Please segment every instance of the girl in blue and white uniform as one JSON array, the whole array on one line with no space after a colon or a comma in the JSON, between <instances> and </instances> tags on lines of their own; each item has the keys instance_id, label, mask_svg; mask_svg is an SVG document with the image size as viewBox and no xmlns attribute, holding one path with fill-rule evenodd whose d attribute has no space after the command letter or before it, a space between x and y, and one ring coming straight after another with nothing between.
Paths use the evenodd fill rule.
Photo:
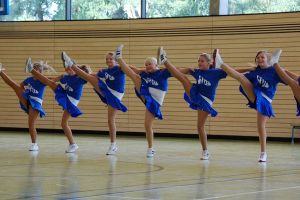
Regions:
<instances>
[{"instance_id":1,"label":"girl in blue and white uniform","mask_svg":"<svg viewBox=\"0 0 300 200\"><path fill-rule=\"evenodd\" d=\"M241 83L240 92L247 98L249 107L257 111L257 129L258 129L261 151L259 158L259 162L267 162L266 144L266 140L267 136L265 127L268 118L275 116L272 106L272 101L275 95L278 83L284 83L277 74L273 66L269 64L268 59L268 53L265 51L259 51L256 56L255 59L257 66L255 70L245 74L241 74L231 67L223 62L218 49L215 49L215 64L217 68L221 67L228 75L237 80Z\"/></svg>"},{"instance_id":2,"label":"girl in blue and white uniform","mask_svg":"<svg viewBox=\"0 0 300 200\"><path fill-rule=\"evenodd\" d=\"M62 56L66 67L69 67L76 72L78 76L90 83L94 88L94 90L98 95L101 101L107 105L108 109L108 122L110 138L111 143L108 150L106 154L108 155L112 155L116 154L117 150L116 137L116 125L115 121L118 110L125 112L127 111L127 107L122 103L122 99L124 95L125 91L125 75L121 69L116 63L113 59L113 53L106 53L106 63L108 67L99 71L97 74L89 74L85 72L79 68L75 65L73 60L63 51Z\"/></svg>"},{"instance_id":3,"label":"girl in blue and white uniform","mask_svg":"<svg viewBox=\"0 0 300 200\"><path fill-rule=\"evenodd\" d=\"M84 84L86 84L86 81L77 76L75 72L69 68L66 70L66 74L60 76L52 80L48 78L33 68L30 57L27 62L26 69L28 72L32 73L33 77L34 77L44 84L48 86L53 90L55 94L55 98L57 102L62 108L64 110L61 122L61 125L66 136L69 142L69 146L65 152L68 153L74 153L78 149L78 145L75 143L70 126L67 124L71 116L75 118L81 115L82 113L78 107L78 104L82 95ZM89 74L89 68L84 65L78 66Z\"/></svg>"},{"instance_id":4,"label":"girl in blue and white uniform","mask_svg":"<svg viewBox=\"0 0 300 200\"><path fill-rule=\"evenodd\" d=\"M19 84L12 80L4 71L5 70L0 62L0 75L6 84L12 88L18 97L21 109L28 114L28 125L32 143L30 146L29 151L38 151L39 147L37 143L37 133L35 125L38 116L38 114L41 118L45 116L45 112L42 106L43 98L44 97L45 85L34 77L30 77L26 78L23 82ZM47 68L50 67L42 62L38 63L34 63L33 68L41 73Z\"/></svg>"},{"instance_id":5,"label":"girl in blue and white uniform","mask_svg":"<svg viewBox=\"0 0 300 200\"><path fill-rule=\"evenodd\" d=\"M168 88L168 78L172 77L167 69L159 69L158 67L156 58L150 57L145 60L145 70L139 70L126 64L126 63L122 58L122 52L123 44L117 48L115 54L115 58L119 64L124 73L131 78L132 81L134 82L136 94L146 106L145 119L145 126L147 142L148 142L147 157L153 157L155 152L153 148L153 131L152 126L155 118L159 119L163 119L162 112L161 114L160 108L163 104L164 98Z\"/></svg>"},{"instance_id":6,"label":"girl in blue and white uniform","mask_svg":"<svg viewBox=\"0 0 300 200\"><path fill-rule=\"evenodd\" d=\"M219 81L227 76L226 72L221 69L216 69L211 64L211 57L209 54L205 53L200 54L198 61L198 69L190 68L177 68L173 65L169 61L166 56L166 53L161 46L158 51L158 59L160 63L164 64L167 69L171 72L172 76L179 80L182 84L185 90L184 97L185 101L188 103L190 108L197 111L198 115L197 129L198 129L199 138L203 150L201 160L209 160L209 154L207 146L207 135L205 129L205 123L209 114L213 117L216 117L218 113L212 106L215 99L216 91ZM195 79L197 83L192 83L185 74L192 75ZM245 72L251 69L241 69L240 72Z\"/></svg>"}]
</instances>

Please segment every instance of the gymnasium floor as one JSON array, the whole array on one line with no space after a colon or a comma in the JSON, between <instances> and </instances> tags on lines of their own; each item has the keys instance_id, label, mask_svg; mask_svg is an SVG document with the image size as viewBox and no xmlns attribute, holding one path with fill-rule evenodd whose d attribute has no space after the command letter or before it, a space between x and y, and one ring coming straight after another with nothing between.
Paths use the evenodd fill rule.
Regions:
<instances>
[{"instance_id":1,"label":"gymnasium floor","mask_svg":"<svg viewBox=\"0 0 300 200\"><path fill-rule=\"evenodd\" d=\"M145 158L146 144L145 138L140 137L119 137L118 143L119 151L117 156L104 156L108 146L108 138L103 136L76 136L77 142L80 148L77 154L65 154L66 140L63 135L53 134L40 134L38 138L40 149L38 154L28 152L29 138L28 133L0 132L0 199L100 199L193 199L228 199L232 200L241 199L300 199L300 144L291 145L290 143L268 142L268 150L269 160L267 164L259 164L257 160L259 147L258 142L250 141L209 140L209 146L212 157L210 161L200 161L200 146L196 139L155 138L155 145L157 153L154 159Z\"/></svg>"}]
</instances>

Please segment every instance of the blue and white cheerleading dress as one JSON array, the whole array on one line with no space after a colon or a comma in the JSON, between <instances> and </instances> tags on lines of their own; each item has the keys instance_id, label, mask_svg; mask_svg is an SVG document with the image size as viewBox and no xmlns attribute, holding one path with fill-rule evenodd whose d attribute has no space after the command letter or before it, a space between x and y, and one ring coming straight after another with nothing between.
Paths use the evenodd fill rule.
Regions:
<instances>
[{"instance_id":1,"label":"blue and white cheerleading dress","mask_svg":"<svg viewBox=\"0 0 300 200\"><path fill-rule=\"evenodd\" d=\"M123 111L121 112L125 112L127 111L127 107L121 102L124 95L125 89L125 75L123 71L121 70L119 66L115 66L111 68L107 68L102 70L97 73L98 79L98 85L101 92L102 93L99 93L94 89L100 98L102 102L114 108Z\"/></svg>"},{"instance_id":2,"label":"blue and white cheerleading dress","mask_svg":"<svg viewBox=\"0 0 300 200\"><path fill-rule=\"evenodd\" d=\"M80 78L79 76L75 75L68 75L66 74L60 79L59 84L55 91L55 98L58 103L63 109L63 110L67 110L72 117L77 117L82 114L82 113L78 107L78 104L82 95L83 89L84 84L86 84L86 81Z\"/></svg>"},{"instance_id":3,"label":"blue and white cheerleading dress","mask_svg":"<svg viewBox=\"0 0 300 200\"><path fill-rule=\"evenodd\" d=\"M20 101L20 106L22 110L28 114L29 112L29 104L35 111L36 109L39 113L41 118L45 116L45 112L42 106L43 98L46 85L45 85L41 82L38 80L36 80L32 77L27 77L23 82L25 90L22 95L27 101L27 105L23 105Z\"/></svg>"},{"instance_id":4,"label":"blue and white cheerleading dress","mask_svg":"<svg viewBox=\"0 0 300 200\"><path fill-rule=\"evenodd\" d=\"M254 71L249 72L245 74L245 77L253 84L254 92L256 96L256 100L253 104L249 99L241 86L240 87L240 92L248 99L248 103L247 105L251 108L255 109L260 113L265 116L271 117L275 117L275 114L272 107L272 101L275 95L278 83L282 83L284 82L280 79L275 70L274 67L263 68L263 69L258 66Z\"/></svg>"},{"instance_id":5,"label":"blue and white cheerleading dress","mask_svg":"<svg viewBox=\"0 0 300 200\"><path fill-rule=\"evenodd\" d=\"M184 97L185 101L189 104L189 107L195 110L202 110L209 113L212 117L213 117L217 116L217 112L212 106L213 103L215 99L216 90L218 86L219 81L222 79L226 78L227 74L223 70L219 69L215 69L213 68L211 69L205 70L195 69L190 72L192 76L196 79L196 83L194 84L193 85L190 92L190 96L189 96L185 93L184 92Z\"/></svg>"},{"instance_id":6,"label":"blue and white cheerleading dress","mask_svg":"<svg viewBox=\"0 0 300 200\"><path fill-rule=\"evenodd\" d=\"M140 73L141 80L141 84L140 91L135 90L137 97L138 97L142 100L145 105L147 110L152 113L154 117L159 119L163 119L162 112L161 114L160 107L162 106L164 99L166 93L168 88L168 78L172 76L171 75L170 72L166 69L159 69L152 73L150 73L144 72Z\"/></svg>"}]
</instances>

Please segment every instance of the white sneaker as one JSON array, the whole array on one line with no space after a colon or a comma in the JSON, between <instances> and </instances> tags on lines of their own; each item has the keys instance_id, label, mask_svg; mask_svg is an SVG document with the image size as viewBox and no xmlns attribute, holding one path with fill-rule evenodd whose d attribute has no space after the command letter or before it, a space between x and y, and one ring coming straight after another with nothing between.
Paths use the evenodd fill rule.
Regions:
<instances>
[{"instance_id":1,"label":"white sneaker","mask_svg":"<svg viewBox=\"0 0 300 200\"><path fill-rule=\"evenodd\" d=\"M209 160L209 154L208 150L203 150L201 160Z\"/></svg>"},{"instance_id":2,"label":"white sneaker","mask_svg":"<svg viewBox=\"0 0 300 200\"><path fill-rule=\"evenodd\" d=\"M216 68L220 68L223 63L224 63L220 55L219 50L220 49L215 49L213 53L213 64L215 67Z\"/></svg>"},{"instance_id":3,"label":"white sneaker","mask_svg":"<svg viewBox=\"0 0 300 200\"><path fill-rule=\"evenodd\" d=\"M0 72L1 74L2 70L4 70L2 63L0 63Z\"/></svg>"},{"instance_id":4,"label":"white sneaker","mask_svg":"<svg viewBox=\"0 0 300 200\"><path fill-rule=\"evenodd\" d=\"M65 152L68 153L72 153L77 152L75 151L79 148L77 144L76 143L74 144L70 144L68 148Z\"/></svg>"},{"instance_id":5,"label":"white sneaker","mask_svg":"<svg viewBox=\"0 0 300 200\"><path fill-rule=\"evenodd\" d=\"M25 67L25 71L26 73L30 73L33 69L33 66L31 58L29 57L26 61Z\"/></svg>"},{"instance_id":6,"label":"white sneaker","mask_svg":"<svg viewBox=\"0 0 300 200\"><path fill-rule=\"evenodd\" d=\"M113 56L113 59L116 61L121 58L122 58L122 50L124 46L122 43L119 47L118 46Z\"/></svg>"},{"instance_id":7,"label":"white sneaker","mask_svg":"<svg viewBox=\"0 0 300 200\"><path fill-rule=\"evenodd\" d=\"M63 51L61 54L61 58L63 62L65 68L71 67L72 65L76 64L75 61L70 58L66 53L66 52Z\"/></svg>"},{"instance_id":8,"label":"white sneaker","mask_svg":"<svg viewBox=\"0 0 300 200\"><path fill-rule=\"evenodd\" d=\"M259 162L266 162L267 160L267 153L265 152L261 152L260 156L259 157Z\"/></svg>"},{"instance_id":9,"label":"white sneaker","mask_svg":"<svg viewBox=\"0 0 300 200\"><path fill-rule=\"evenodd\" d=\"M32 143L29 149L29 151L38 151L39 149L38 144L36 143Z\"/></svg>"},{"instance_id":10,"label":"white sneaker","mask_svg":"<svg viewBox=\"0 0 300 200\"><path fill-rule=\"evenodd\" d=\"M157 59L158 65L164 64L167 60L166 52L164 51L163 47L159 47L158 50L157 55Z\"/></svg>"},{"instance_id":11,"label":"white sneaker","mask_svg":"<svg viewBox=\"0 0 300 200\"><path fill-rule=\"evenodd\" d=\"M148 148L147 153L147 157L150 158L154 156L155 152L156 151L152 148Z\"/></svg>"},{"instance_id":12,"label":"white sneaker","mask_svg":"<svg viewBox=\"0 0 300 200\"><path fill-rule=\"evenodd\" d=\"M118 150L117 145L113 144L115 145L111 144L106 154L107 155L115 155L117 152L117 148Z\"/></svg>"},{"instance_id":13,"label":"white sneaker","mask_svg":"<svg viewBox=\"0 0 300 200\"><path fill-rule=\"evenodd\" d=\"M270 65L272 66L277 63L279 62L280 54L281 56L282 50L280 49L276 49L272 54L272 56L270 60Z\"/></svg>"}]
</instances>

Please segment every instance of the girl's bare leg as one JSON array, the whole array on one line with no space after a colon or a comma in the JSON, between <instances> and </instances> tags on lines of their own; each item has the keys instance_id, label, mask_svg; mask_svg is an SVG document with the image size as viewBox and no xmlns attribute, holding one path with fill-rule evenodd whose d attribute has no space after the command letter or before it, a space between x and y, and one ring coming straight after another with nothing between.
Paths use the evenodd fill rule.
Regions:
<instances>
[{"instance_id":1,"label":"girl's bare leg","mask_svg":"<svg viewBox=\"0 0 300 200\"><path fill-rule=\"evenodd\" d=\"M35 123L37 119L39 112L35 110L30 106L29 107L28 119L29 131L29 135L30 133L32 143L36 143L37 133L35 125Z\"/></svg>"},{"instance_id":2,"label":"girl's bare leg","mask_svg":"<svg viewBox=\"0 0 300 200\"><path fill-rule=\"evenodd\" d=\"M1 71L0 74L0 75L6 84L12 88L16 94L19 100L24 106L25 107L27 107L27 101L22 95L24 91L24 89L20 87L20 85L18 84L9 77L5 72Z\"/></svg>"},{"instance_id":3,"label":"girl's bare leg","mask_svg":"<svg viewBox=\"0 0 300 200\"><path fill-rule=\"evenodd\" d=\"M205 129L205 123L207 119L208 115L208 113L204 111L198 110L198 121L197 125L199 137L199 139L201 143L202 148L203 150L207 150L207 135Z\"/></svg>"},{"instance_id":4,"label":"girl's bare leg","mask_svg":"<svg viewBox=\"0 0 300 200\"><path fill-rule=\"evenodd\" d=\"M128 66L123 58L119 58L117 61L119 65L120 66L122 71L132 80L134 84L136 89L139 91L140 91L141 83L141 79L140 75L137 74Z\"/></svg>"},{"instance_id":5,"label":"girl's bare leg","mask_svg":"<svg viewBox=\"0 0 300 200\"><path fill-rule=\"evenodd\" d=\"M242 74L236 71L236 70L225 63L224 62L221 66L222 69L231 77L235 79L240 82L242 87L246 94L249 100L253 103L255 102L256 96L254 92L253 86L251 82Z\"/></svg>"},{"instance_id":6,"label":"girl's bare leg","mask_svg":"<svg viewBox=\"0 0 300 200\"><path fill-rule=\"evenodd\" d=\"M289 85L292 90L294 95L296 99L300 102L300 87L297 80L299 77L295 74L291 72L285 71L287 70L282 69L278 63L276 63L275 62L274 67L278 75L285 83Z\"/></svg>"},{"instance_id":7,"label":"girl's bare leg","mask_svg":"<svg viewBox=\"0 0 300 200\"><path fill-rule=\"evenodd\" d=\"M111 143L115 143L116 141L116 125L115 121L117 113L118 110L108 105L108 119L109 131L110 139Z\"/></svg>"},{"instance_id":8,"label":"girl's bare leg","mask_svg":"<svg viewBox=\"0 0 300 200\"><path fill-rule=\"evenodd\" d=\"M262 113L257 112L257 127L259 135L259 139L261 148L261 152L266 152L266 141L267 137L266 128L266 124L268 117L261 114Z\"/></svg>"},{"instance_id":9,"label":"girl's bare leg","mask_svg":"<svg viewBox=\"0 0 300 200\"><path fill-rule=\"evenodd\" d=\"M95 76L87 73L75 65L74 65L70 68L75 71L78 76L91 84L98 93L102 94L98 85L98 78Z\"/></svg>"},{"instance_id":10,"label":"girl's bare leg","mask_svg":"<svg viewBox=\"0 0 300 200\"><path fill-rule=\"evenodd\" d=\"M169 71L173 77L174 77L181 82L184 88L184 89L188 96L190 96L190 91L192 87L192 83L191 82L187 77L186 75L182 73L173 65L167 60L164 62L165 67L169 70Z\"/></svg>"},{"instance_id":11,"label":"girl's bare leg","mask_svg":"<svg viewBox=\"0 0 300 200\"><path fill-rule=\"evenodd\" d=\"M64 110L62 118L61 125L63 129L64 133L66 136L68 140L70 145L73 144L75 144L74 139L72 133L72 131L69 125L68 126L68 121L71 116L68 111Z\"/></svg>"},{"instance_id":12,"label":"girl's bare leg","mask_svg":"<svg viewBox=\"0 0 300 200\"><path fill-rule=\"evenodd\" d=\"M145 119L144 124L146 132L146 136L148 144L148 148L152 148L153 146L153 130L152 128L153 122L155 118L151 112L149 112L146 108L145 115Z\"/></svg>"},{"instance_id":13,"label":"girl's bare leg","mask_svg":"<svg viewBox=\"0 0 300 200\"><path fill-rule=\"evenodd\" d=\"M59 85L53 81L49 79L45 76L39 72L34 69L33 68L31 72L33 76L44 84L48 86L49 86L54 92L57 87Z\"/></svg>"}]
</instances>

